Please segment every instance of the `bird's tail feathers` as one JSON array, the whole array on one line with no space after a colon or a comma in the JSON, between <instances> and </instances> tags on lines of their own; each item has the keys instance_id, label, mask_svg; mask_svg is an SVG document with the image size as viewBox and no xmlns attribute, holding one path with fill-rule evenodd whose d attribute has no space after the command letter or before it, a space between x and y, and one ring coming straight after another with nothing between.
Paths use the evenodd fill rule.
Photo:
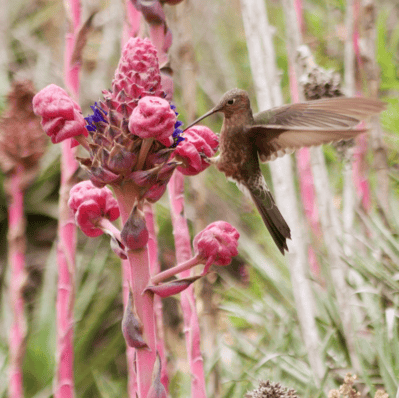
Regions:
<instances>
[{"instance_id":1,"label":"bird's tail feathers","mask_svg":"<svg viewBox=\"0 0 399 398\"><path fill-rule=\"evenodd\" d=\"M290 229L275 203L270 191L267 192L267 196L270 196L266 199L262 198L250 191L253 200L262 218L264 223L271 235L274 241L281 252L284 256L284 250L288 251L286 239L291 239Z\"/></svg>"}]
</instances>

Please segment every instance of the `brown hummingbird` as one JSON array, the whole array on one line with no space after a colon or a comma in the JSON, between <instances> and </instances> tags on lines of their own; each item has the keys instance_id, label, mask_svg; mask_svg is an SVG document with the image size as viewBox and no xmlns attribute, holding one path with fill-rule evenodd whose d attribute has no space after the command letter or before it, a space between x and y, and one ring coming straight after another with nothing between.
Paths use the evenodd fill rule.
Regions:
<instances>
[{"instance_id":1,"label":"brown hummingbird","mask_svg":"<svg viewBox=\"0 0 399 398\"><path fill-rule=\"evenodd\" d=\"M291 239L289 227L280 212L261 172L259 161L264 162L275 159L302 147L314 146L352 138L367 130L363 128L353 129L363 119L371 115L376 114L385 109L385 105L382 101L373 99L337 97L292 104L274 108L253 115L248 94L243 89L233 89L224 94L216 106L188 126L186 130L210 115L219 112L225 113L219 140L219 155L209 160L230 179L234 180L242 191L247 191L253 200L267 228L280 251L284 256L284 250L288 250L286 239Z\"/></svg>"}]
</instances>

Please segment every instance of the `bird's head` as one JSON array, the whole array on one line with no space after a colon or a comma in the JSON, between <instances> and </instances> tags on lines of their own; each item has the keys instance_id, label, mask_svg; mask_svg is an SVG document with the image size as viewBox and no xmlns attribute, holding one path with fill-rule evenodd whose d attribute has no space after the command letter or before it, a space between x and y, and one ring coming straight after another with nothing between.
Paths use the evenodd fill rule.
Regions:
<instances>
[{"instance_id":1,"label":"bird's head","mask_svg":"<svg viewBox=\"0 0 399 398\"><path fill-rule=\"evenodd\" d=\"M243 90L235 88L225 93L219 101L212 109L196 120L184 129L186 130L212 114L219 112L223 112L226 118L230 118L234 115L237 115L243 112L248 112L250 109L250 101L247 92Z\"/></svg>"}]
</instances>

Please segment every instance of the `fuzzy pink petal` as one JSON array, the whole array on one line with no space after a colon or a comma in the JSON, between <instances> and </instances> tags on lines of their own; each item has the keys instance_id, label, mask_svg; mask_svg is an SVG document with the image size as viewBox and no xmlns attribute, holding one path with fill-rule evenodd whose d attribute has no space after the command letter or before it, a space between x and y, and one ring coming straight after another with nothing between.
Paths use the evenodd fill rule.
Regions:
<instances>
[{"instance_id":1,"label":"fuzzy pink petal","mask_svg":"<svg viewBox=\"0 0 399 398\"><path fill-rule=\"evenodd\" d=\"M218 221L209 225L195 237L193 242L195 251L203 258L206 260L206 265L214 264L220 266L224 266L230 264L232 258L238 254L237 246L238 246L239 233L235 228L228 223L223 221Z\"/></svg>"},{"instance_id":2,"label":"fuzzy pink petal","mask_svg":"<svg viewBox=\"0 0 399 398\"><path fill-rule=\"evenodd\" d=\"M119 208L116 200L113 196L111 190L106 187L102 188L98 188L93 185L91 181L82 181L74 186L71 190L68 205L74 212L76 222L85 234L92 237L102 235L102 230L96 226L102 218L106 218L111 221L113 221L119 217Z\"/></svg>"},{"instance_id":3,"label":"fuzzy pink petal","mask_svg":"<svg viewBox=\"0 0 399 398\"><path fill-rule=\"evenodd\" d=\"M129 119L129 130L134 134L142 138L154 138L161 141L170 138L174 130L174 126L176 122L176 117L175 113L171 108L169 102L159 97L151 97L147 96L139 100L137 106L133 111Z\"/></svg>"},{"instance_id":4,"label":"fuzzy pink petal","mask_svg":"<svg viewBox=\"0 0 399 398\"><path fill-rule=\"evenodd\" d=\"M42 125L45 132L51 139L53 143L58 143L66 139L80 135L89 136L85 127L86 123L81 112L79 105L69 97L65 90L53 84L51 84L36 94L32 101L34 112L38 115L42 117Z\"/></svg>"},{"instance_id":5,"label":"fuzzy pink petal","mask_svg":"<svg viewBox=\"0 0 399 398\"><path fill-rule=\"evenodd\" d=\"M75 219L76 223L85 235L91 237L95 237L99 236L103 234L102 230L96 226L101 218L101 210L98 205L94 200L88 200L81 204L75 214Z\"/></svg>"},{"instance_id":6,"label":"fuzzy pink petal","mask_svg":"<svg viewBox=\"0 0 399 398\"><path fill-rule=\"evenodd\" d=\"M212 157L218 149L218 137L208 128L204 126L196 126L187 130L184 134L185 139L178 144L174 153L176 159L183 161L184 165L177 168L182 174L189 175L195 175L209 167L209 163L206 158Z\"/></svg>"}]
</instances>

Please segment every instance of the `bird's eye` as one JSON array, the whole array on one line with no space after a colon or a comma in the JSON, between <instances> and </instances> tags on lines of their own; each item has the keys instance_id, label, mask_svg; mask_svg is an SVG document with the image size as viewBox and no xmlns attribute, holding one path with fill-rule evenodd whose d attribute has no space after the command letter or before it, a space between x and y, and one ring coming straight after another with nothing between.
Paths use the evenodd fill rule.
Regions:
<instances>
[{"instance_id":1,"label":"bird's eye","mask_svg":"<svg viewBox=\"0 0 399 398\"><path fill-rule=\"evenodd\" d=\"M234 104L235 100L233 99L231 99L227 101L227 104L230 105Z\"/></svg>"}]
</instances>

